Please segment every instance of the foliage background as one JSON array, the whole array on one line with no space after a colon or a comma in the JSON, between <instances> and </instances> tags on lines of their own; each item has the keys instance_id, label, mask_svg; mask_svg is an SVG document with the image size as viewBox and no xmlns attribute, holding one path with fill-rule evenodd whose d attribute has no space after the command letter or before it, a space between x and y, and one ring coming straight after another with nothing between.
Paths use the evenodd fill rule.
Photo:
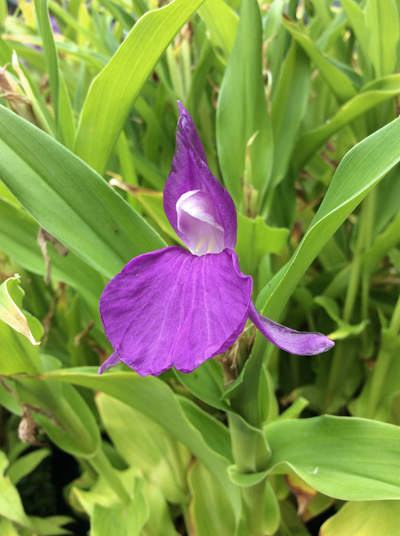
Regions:
<instances>
[{"instance_id":1,"label":"foliage background","mask_svg":"<svg viewBox=\"0 0 400 536\"><path fill-rule=\"evenodd\" d=\"M400 528L400 405L399 334L400 207L398 95L400 91L399 58L399 1L257 0L176 0L170 3L151 0L54 1L19 2L14 12L0 0L0 249L0 319L1 428L0 533L7 535L85 533L96 535L308 535L320 535L398 536ZM105 284L134 256L180 242L163 214L162 191L173 157L178 98L187 107L199 130L211 170L230 192L238 209L238 252L242 272L253 276L257 307L270 317L296 329L321 331L337 341L334 351L308 359L285 354L249 332L240 339L237 366L210 360L189 376L169 371L157 378L141 378L121 365L118 371L97 377L96 368L111 352L99 318L98 301Z\"/></svg>"}]
</instances>

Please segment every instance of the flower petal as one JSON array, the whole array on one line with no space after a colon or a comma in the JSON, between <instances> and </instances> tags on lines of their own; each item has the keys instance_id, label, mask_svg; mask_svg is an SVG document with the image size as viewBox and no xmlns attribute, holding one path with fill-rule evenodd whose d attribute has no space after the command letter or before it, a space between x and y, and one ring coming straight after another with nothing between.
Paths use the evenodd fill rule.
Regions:
<instances>
[{"instance_id":1,"label":"flower petal","mask_svg":"<svg viewBox=\"0 0 400 536\"><path fill-rule=\"evenodd\" d=\"M224 231L224 248L234 249L236 245L237 225L237 217L235 207L231 196L213 175L208 167L203 147L193 122L187 110L179 102L180 119L179 117L176 139L176 148L171 170L164 191L164 210L172 226L184 243L190 248L191 240L178 228L177 203L184 194L195 191L207 192L214 205L219 218L218 223Z\"/></svg>"},{"instance_id":2,"label":"flower petal","mask_svg":"<svg viewBox=\"0 0 400 536\"><path fill-rule=\"evenodd\" d=\"M279 348L287 352L297 355L314 355L325 352L334 346L334 342L323 334L312 332L300 332L281 325L259 314L252 302L249 309L249 317L252 322L267 339Z\"/></svg>"},{"instance_id":3,"label":"flower petal","mask_svg":"<svg viewBox=\"0 0 400 536\"><path fill-rule=\"evenodd\" d=\"M191 372L206 360L225 351L242 331L247 320L252 288L252 279L240 272L236 254L230 250L225 250L221 253L196 256L179 247L170 247L134 258L106 287L100 301L100 312L107 337L121 360L141 375L156 375L173 366L183 372Z\"/></svg>"},{"instance_id":4,"label":"flower petal","mask_svg":"<svg viewBox=\"0 0 400 536\"><path fill-rule=\"evenodd\" d=\"M120 363L121 361L117 353L113 352L109 357L100 367L97 374L101 374L111 368Z\"/></svg>"}]
</instances>

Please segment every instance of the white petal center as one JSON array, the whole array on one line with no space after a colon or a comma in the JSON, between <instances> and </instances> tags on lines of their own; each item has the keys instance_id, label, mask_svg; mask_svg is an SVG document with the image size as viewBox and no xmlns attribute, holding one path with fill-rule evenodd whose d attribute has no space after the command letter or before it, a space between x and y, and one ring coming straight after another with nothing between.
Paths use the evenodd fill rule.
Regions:
<instances>
[{"instance_id":1,"label":"white petal center","mask_svg":"<svg viewBox=\"0 0 400 536\"><path fill-rule=\"evenodd\" d=\"M210 253L220 253L225 249L224 238L224 230L220 223L219 214L210 193L199 190L193 190L182 195L179 199L176 205L178 220L177 222L179 231L187 238L186 244L193 254L200 256Z\"/></svg>"}]
</instances>

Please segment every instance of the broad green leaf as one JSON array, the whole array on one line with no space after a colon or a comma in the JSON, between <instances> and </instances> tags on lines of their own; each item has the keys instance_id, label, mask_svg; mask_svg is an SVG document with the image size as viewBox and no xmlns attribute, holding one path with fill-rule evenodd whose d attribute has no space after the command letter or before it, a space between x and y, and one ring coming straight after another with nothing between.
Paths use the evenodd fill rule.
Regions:
<instances>
[{"instance_id":1,"label":"broad green leaf","mask_svg":"<svg viewBox=\"0 0 400 536\"><path fill-rule=\"evenodd\" d=\"M174 371L180 382L191 392L202 401L214 407L225 411L229 410L229 406L221 399L224 391L224 381L221 366L217 362L212 359L206 361L195 370L188 374L182 373L174 369Z\"/></svg>"},{"instance_id":2,"label":"broad green leaf","mask_svg":"<svg viewBox=\"0 0 400 536\"><path fill-rule=\"evenodd\" d=\"M98 172L103 174L114 146L133 105L142 87L166 48L180 29L194 13L204 0L176 0L170 4L160 9L146 13L135 25L130 33L108 64L92 83L81 114L75 149L76 154Z\"/></svg>"},{"instance_id":3,"label":"broad green leaf","mask_svg":"<svg viewBox=\"0 0 400 536\"><path fill-rule=\"evenodd\" d=\"M350 100L339 109L334 116L324 124L311 131L306 132L301 136L296 145L293 155L293 160L292 164L295 170L300 170L320 147L337 131L378 104L400 93L400 75L391 75L373 82L365 86L360 93Z\"/></svg>"},{"instance_id":4,"label":"broad green leaf","mask_svg":"<svg viewBox=\"0 0 400 536\"><path fill-rule=\"evenodd\" d=\"M93 413L82 396L72 385L53 382L49 383L34 379L19 379L15 381L16 389L20 402L34 407L34 419L42 426L49 437L60 448L76 456L83 457L90 457L97 453L100 447L100 432ZM53 358L42 355L40 364L38 368L46 371L55 367L58 361Z\"/></svg>"},{"instance_id":5,"label":"broad green leaf","mask_svg":"<svg viewBox=\"0 0 400 536\"><path fill-rule=\"evenodd\" d=\"M334 94L340 102L345 102L354 96L356 92L352 83L348 77L336 67L320 52L307 34L304 29L297 24L283 17L282 24L298 42L316 66Z\"/></svg>"},{"instance_id":6,"label":"broad green leaf","mask_svg":"<svg viewBox=\"0 0 400 536\"><path fill-rule=\"evenodd\" d=\"M205 22L210 34L210 39L215 52L222 62L226 64L234 44L238 23L238 18L235 12L222 0L206 0L199 9L198 13Z\"/></svg>"},{"instance_id":7,"label":"broad green leaf","mask_svg":"<svg viewBox=\"0 0 400 536\"><path fill-rule=\"evenodd\" d=\"M337 169L331 184L317 213L302 241L287 266L279 272L272 282L271 287L262 292L258 301L262 302L267 297L267 303L263 311L269 316L278 319L291 294L304 274L319 252L346 218L377 183L400 159L400 152L397 141L400 131L400 121L394 121L364 140L347 153Z\"/></svg>"},{"instance_id":8,"label":"broad green leaf","mask_svg":"<svg viewBox=\"0 0 400 536\"><path fill-rule=\"evenodd\" d=\"M33 526L30 520L25 514L21 500L17 490L11 482L9 477L4 476L4 471L8 465L8 461L3 451L0 451L0 516L4 517L26 528L33 529Z\"/></svg>"},{"instance_id":9,"label":"broad green leaf","mask_svg":"<svg viewBox=\"0 0 400 536\"><path fill-rule=\"evenodd\" d=\"M292 158L292 152L298 132L299 127L306 108L309 93L310 75L310 61L301 47L294 40L282 68L272 104L271 113L272 126L274 141L274 163L272 173L272 181L275 186L282 180Z\"/></svg>"},{"instance_id":10,"label":"broad green leaf","mask_svg":"<svg viewBox=\"0 0 400 536\"><path fill-rule=\"evenodd\" d=\"M13 393L13 388L12 390L13 385L11 380L3 379L3 384L0 384L0 405L6 408L9 412L19 416L21 416L22 412L21 408ZM7 390L5 384L8 388Z\"/></svg>"},{"instance_id":11,"label":"broad green leaf","mask_svg":"<svg viewBox=\"0 0 400 536\"><path fill-rule=\"evenodd\" d=\"M141 493L128 506L120 505L107 506L105 507L98 504L94 505L93 513L91 519L91 536L102 536L109 534L115 536L139 536L141 530L146 521L148 514L148 507Z\"/></svg>"},{"instance_id":12,"label":"broad green leaf","mask_svg":"<svg viewBox=\"0 0 400 536\"><path fill-rule=\"evenodd\" d=\"M229 480L226 469L230 462L225 458L211 449L202 435L188 420L180 404L168 386L157 378L149 376L144 378L138 376L134 373L128 372L111 372L98 377L96 368L82 368L78 369L67 369L42 375L43 379L63 381L73 383L101 391L115 397L141 412L167 430L190 450L208 469L223 487L236 513L239 514L240 508L240 498L239 491Z\"/></svg>"},{"instance_id":13,"label":"broad green leaf","mask_svg":"<svg viewBox=\"0 0 400 536\"><path fill-rule=\"evenodd\" d=\"M41 342L36 342L28 324L27 320L22 311L22 299L24 294L23 290L19 287L20 277L17 275L8 279L0 285L0 320L7 324L12 328L23 335L35 346L39 345Z\"/></svg>"},{"instance_id":14,"label":"broad green leaf","mask_svg":"<svg viewBox=\"0 0 400 536\"><path fill-rule=\"evenodd\" d=\"M4 22L8 15L8 8L7 1L5 0L0 0L0 26L3 26Z\"/></svg>"},{"instance_id":15,"label":"broad green leaf","mask_svg":"<svg viewBox=\"0 0 400 536\"><path fill-rule=\"evenodd\" d=\"M95 399L104 425L107 432L119 452L128 464L141 470L149 482L159 487L169 502L178 503L185 501L187 490L185 475L190 459L190 453L183 448L166 430L143 414L117 399L100 392Z\"/></svg>"},{"instance_id":16,"label":"broad green leaf","mask_svg":"<svg viewBox=\"0 0 400 536\"><path fill-rule=\"evenodd\" d=\"M224 76L218 100L217 115L217 140L219 159L224 182L238 207L244 202L244 207L248 209L248 194L244 195L243 184L255 190L251 203L256 206L261 203L261 198L267 187L271 171L273 150L271 124L268 112L263 82L262 67L262 29L260 11L257 0L243 0L241 6L241 14L235 41Z\"/></svg>"},{"instance_id":17,"label":"broad green leaf","mask_svg":"<svg viewBox=\"0 0 400 536\"><path fill-rule=\"evenodd\" d=\"M128 496L131 500L126 504L121 504L120 500L110 486L106 478L101 474L91 489L87 491L81 489L76 485L72 487L71 492L72 498L77 499L84 510L91 517L91 534L98 536L102 536L106 534L110 534L118 536L139 536L140 531L147 519L149 513L148 506L142 492L144 482L142 478L138 476L138 470L131 468L124 471L119 471L113 470L118 477L126 490L128 490Z\"/></svg>"},{"instance_id":18,"label":"broad green leaf","mask_svg":"<svg viewBox=\"0 0 400 536\"><path fill-rule=\"evenodd\" d=\"M188 473L188 480L192 497L189 514L196 536L208 536L212 534L218 534L218 536L231 536L235 534L236 521L232 507L221 486L213 477L210 473L199 461L195 461Z\"/></svg>"},{"instance_id":19,"label":"broad green leaf","mask_svg":"<svg viewBox=\"0 0 400 536\"><path fill-rule=\"evenodd\" d=\"M15 461L9 465L6 474L11 479L12 484L17 485L20 480L25 476L31 473L41 462L45 458L51 454L50 450L42 448L34 451L19 458Z\"/></svg>"},{"instance_id":20,"label":"broad green leaf","mask_svg":"<svg viewBox=\"0 0 400 536\"><path fill-rule=\"evenodd\" d=\"M238 230L236 252L238 254L241 270L245 274L255 276L262 258L267 254L280 254L285 246L289 235L289 230L282 228L273 228L267 225L263 219L258 215L255 219L251 219L239 213L238 214Z\"/></svg>"},{"instance_id":21,"label":"broad green leaf","mask_svg":"<svg viewBox=\"0 0 400 536\"><path fill-rule=\"evenodd\" d=\"M147 521L143 528L143 536L178 536L171 516L170 508L161 491L156 487L149 484L145 484L142 490L149 508L149 516Z\"/></svg>"},{"instance_id":22,"label":"broad green leaf","mask_svg":"<svg viewBox=\"0 0 400 536\"><path fill-rule=\"evenodd\" d=\"M113 277L132 257L164 246L164 243L144 220L90 168L66 149L42 132L3 107L0 107L0 120L3 126L0 132L0 150L3 155L0 164L0 178L31 215L49 232L89 264L108 277Z\"/></svg>"},{"instance_id":23,"label":"broad green leaf","mask_svg":"<svg viewBox=\"0 0 400 536\"><path fill-rule=\"evenodd\" d=\"M181 406L184 411L186 417L193 426L197 430L202 434L212 451L233 462L233 458L230 430L218 420L203 410L196 404L186 397L179 396L178 399Z\"/></svg>"},{"instance_id":24,"label":"broad green leaf","mask_svg":"<svg viewBox=\"0 0 400 536\"><path fill-rule=\"evenodd\" d=\"M37 243L37 238L40 226L24 211L14 206L0 198L0 248L15 261L24 268L35 274L46 275L46 268L43 256ZM51 272L54 279L65 282L79 291L88 306L92 319L97 327L102 330L98 306L100 296L104 288L105 278L74 254L70 252L65 258L56 254L51 246L48 246L48 251L51 261Z\"/></svg>"},{"instance_id":25,"label":"broad green leaf","mask_svg":"<svg viewBox=\"0 0 400 536\"><path fill-rule=\"evenodd\" d=\"M42 536L51 536L68 534L72 534L71 531L62 528L62 525L73 523L74 519L66 516L51 516L46 518L42 518L30 516L31 523L32 523L36 531Z\"/></svg>"},{"instance_id":26,"label":"broad green leaf","mask_svg":"<svg viewBox=\"0 0 400 536\"><path fill-rule=\"evenodd\" d=\"M366 4L365 19L366 25L370 34L369 49L369 53L371 61L374 67L376 76L379 77L393 73L397 66L397 45L400 34L400 27L399 15L396 2L395 0L368 0Z\"/></svg>"},{"instance_id":27,"label":"broad green leaf","mask_svg":"<svg viewBox=\"0 0 400 536\"><path fill-rule=\"evenodd\" d=\"M320 532L320 536L361 536L370 536L385 535L398 536L400 533L400 501L383 501L363 502L350 502L346 504L333 516L328 519L322 526Z\"/></svg>"},{"instance_id":28,"label":"broad green leaf","mask_svg":"<svg viewBox=\"0 0 400 536\"><path fill-rule=\"evenodd\" d=\"M20 535L17 531L12 523L12 522L5 518L0 518L0 533L4 536L20 536Z\"/></svg>"},{"instance_id":29,"label":"broad green leaf","mask_svg":"<svg viewBox=\"0 0 400 536\"><path fill-rule=\"evenodd\" d=\"M400 438L400 428L396 426L357 418L325 416L315 418L275 422L264 428L272 453L269 463L270 473L281 474L295 472L308 484L323 494L343 500L379 500L400 498L400 483L398 477L398 445Z\"/></svg>"}]
</instances>

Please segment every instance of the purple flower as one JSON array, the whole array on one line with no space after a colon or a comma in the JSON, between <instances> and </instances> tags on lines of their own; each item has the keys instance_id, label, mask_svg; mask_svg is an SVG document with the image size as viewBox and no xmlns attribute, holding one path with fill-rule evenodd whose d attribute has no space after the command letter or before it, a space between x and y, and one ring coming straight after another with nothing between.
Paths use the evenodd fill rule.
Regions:
<instances>
[{"instance_id":1,"label":"purple flower","mask_svg":"<svg viewBox=\"0 0 400 536\"><path fill-rule=\"evenodd\" d=\"M281 349L297 355L314 355L325 351L334 346L333 341L319 333L298 332L278 324L260 315L251 300L252 278L241 273L236 253L237 215L232 199L208 168L203 147L190 115L179 102L180 117L178 124L175 153L171 171L164 190L164 210L171 224L190 252L180 247L169 247L133 258L107 285L100 299L100 312L106 334L115 351L99 369L100 374L121 361L141 375L157 375L173 366L188 374L205 361L227 350L244 329L247 319L251 320L266 338Z\"/></svg>"}]
</instances>

